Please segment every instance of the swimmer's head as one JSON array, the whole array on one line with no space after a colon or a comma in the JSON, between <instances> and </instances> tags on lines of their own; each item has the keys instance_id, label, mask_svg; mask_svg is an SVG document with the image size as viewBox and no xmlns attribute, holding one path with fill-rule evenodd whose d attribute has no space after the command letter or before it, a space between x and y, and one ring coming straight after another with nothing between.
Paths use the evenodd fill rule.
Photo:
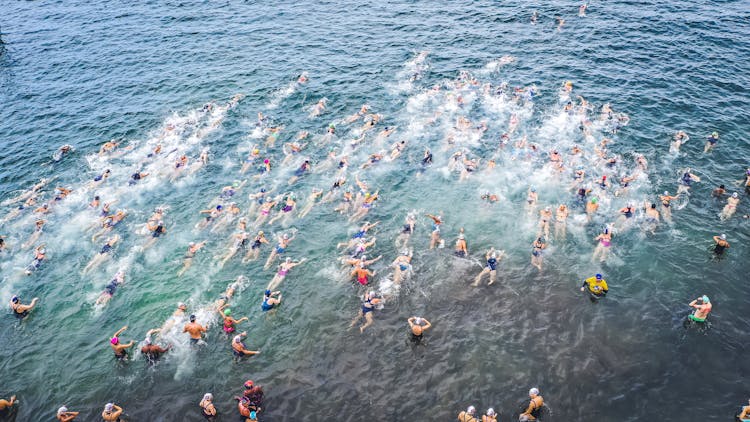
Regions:
<instances>
[{"instance_id":1,"label":"swimmer's head","mask_svg":"<svg viewBox=\"0 0 750 422\"><path fill-rule=\"evenodd\" d=\"M710 303L709 297L705 295L703 295L701 299L702 299L703 303Z\"/></svg>"},{"instance_id":2,"label":"swimmer's head","mask_svg":"<svg viewBox=\"0 0 750 422\"><path fill-rule=\"evenodd\" d=\"M189 318L190 322L195 322L196 318L196 316L194 315L190 315Z\"/></svg>"},{"instance_id":3,"label":"swimmer's head","mask_svg":"<svg viewBox=\"0 0 750 422\"><path fill-rule=\"evenodd\" d=\"M113 410L114 406L114 404L112 403L107 403L104 408L104 411L107 412L111 412Z\"/></svg>"},{"instance_id":4,"label":"swimmer's head","mask_svg":"<svg viewBox=\"0 0 750 422\"><path fill-rule=\"evenodd\" d=\"M531 192L536 192L536 188L533 186L531 186L530 189Z\"/></svg>"},{"instance_id":5,"label":"swimmer's head","mask_svg":"<svg viewBox=\"0 0 750 422\"><path fill-rule=\"evenodd\" d=\"M656 208L656 204L654 203L651 204L651 209L655 209Z\"/></svg>"},{"instance_id":6,"label":"swimmer's head","mask_svg":"<svg viewBox=\"0 0 750 422\"><path fill-rule=\"evenodd\" d=\"M718 138L719 136L718 132L717 131L713 131L715 132L712 132L711 136L715 138Z\"/></svg>"},{"instance_id":7,"label":"swimmer's head","mask_svg":"<svg viewBox=\"0 0 750 422\"><path fill-rule=\"evenodd\" d=\"M252 388L254 384L252 380L248 380L244 383L244 387L250 389L248 388Z\"/></svg>"},{"instance_id":8,"label":"swimmer's head","mask_svg":"<svg viewBox=\"0 0 750 422\"><path fill-rule=\"evenodd\" d=\"M400 253L404 256L408 256L409 252L409 251L405 249L406 250L404 250Z\"/></svg>"},{"instance_id":9,"label":"swimmer's head","mask_svg":"<svg viewBox=\"0 0 750 422\"><path fill-rule=\"evenodd\" d=\"M598 198L594 197L593 197L590 202L593 204L597 204L598 200Z\"/></svg>"},{"instance_id":10,"label":"swimmer's head","mask_svg":"<svg viewBox=\"0 0 750 422\"><path fill-rule=\"evenodd\" d=\"M529 395L532 396L538 395L539 393L539 389L537 388L531 388L529 391Z\"/></svg>"},{"instance_id":11,"label":"swimmer's head","mask_svg":"<svg viewBox=\"0 0 750 422\"><path fill-rule=\"evenodd\" d=\"M721 189L725 189L725 185L724 184L720 184L722 185L719 185L720 190Z\"/></svg>"},{"instance_id":12,"label":"swimmer's head","mask_svg":"<svg viewBox=\"0 0 750 422\"><path fill-rule=\"evenodd\" d=\"M414 323L417 325L421 325L423 321L421 317L415 317Z\"/></svg>"},{"instance_id":13,"label":"swimmer's head","mask_svg":"<svg viewBox=\"0 0 750 422\"><path fill-rule=\"evenodd\" d=\"M236 343L241 343L241 337L242 336L239 335L235 336L233 340L235 344Z\"/></svg>"},{"instance_id":14,"label":"swimmer's head","mask_svg":"<svg viewBox=\"0 0 750 422\"><path fill-rule=\"evenodd\" d=\"M282 235L282 238L286 240L287 239L289 238L288 233L287 235L286 233Z\"/></svg>"},{"instance_id":15,"label":"swimmer's head","mask_svg":"<svg viewBox=\"0 0 750 422\"><path fill-rule=\"evenodd\" d=\"M287 257L285 260L286 263L290 263L292 261L290 257Z\"/></svg>"},{"instance_id":16,"label":"swimmer's head","mask_svg":"<svg viewBox=\"0 0 750 422\"><path fill-rule=\"evenodd\" d=\"M470 415L474 415L476 411L476 410L474 406L469 406L466 411L466 413Z\"/></svg>"},{"instance_id":17,"label":"swimmer's head","mask_svg":"<svg viewBox=\"0 0 750 422\"><path fill-rule=\"evenodd\" d=\"M159 226L161 226L165 223L161 220L159 220L158 223Z\"/></svg>"},{"instance_id":18,"label":"swimmer's head","mask_svg":"<svg viewBox=\"0 0 750 422\"><path fill-rule=\"evenodd\" d=\"M18 303L20 301L19 297L14 295L11 299L11 302L14 303Z\"/></svg>"},{"instance_id":19,"label":"swimmer's head","mask_svg":"<svg viewBox=\"0 0 750 422\"><path fill-rule=\"evenodd\" d=\"M115 336L116 337L113 337L110 341L111 344L113 345L117 345L119 342L119 338Z\"/></svg>"},{"instance_id":20,"label":"swimmer's head","mask_svg":"<svg viewBox=\"0 0 750 422\"><path fill-rule=\"evenodd\" d=\"M720 237L721 240L726 240L726 234L721 234Z\"/></svg>"},{"instance_id":21,"label":"swimmer's head","mask_svg":"<svg viewBox=\"0 0 750 422\"><path fill-rule=\"evenodd\" d=\"M205 395L204 393L203 400L206 401L212 401L213 399L213 395L210 393L206 393Z\"/></svg>"},{"instance_id":22,"label":"swimmer's head","mask_svg":"<svg viewBox=\"0 0 750 422\"><path fill-rule=\"evenodd\" d=\"M732 195L733 198L737 198L738 197L738 193L736 192L735 191Z\"/></svg>"},{"instance_id":23,"label":"swimmer's head","mask_svg":"<svg viewBox=\"0 0 750 422\"><path fill-rule=\"evenodd\" d=\"M668 196L669 194L669 192L668 191L664 191L663 194L664 196Z\"/></svg>"},{"instance_id":24,"label":"swimmer's head","mask_svg":"<svg viewBox=\"0 0 750 422\"><path fill-rule=\"evenodd\" d=\"M233 181L232 187L236 188L239 187L240 183L238 180L234 180L236 181Z\"/></svg>"},{"instance_id":25,"label":"swimmer's head","mask_svg":"<svg viewBox=\"0 0 750 422\"><path fill-rule=\"evenodd\" d=\"M187 308L187 307L185 303L181 302L179 302L177 306L179 308L177 309L186 310Z\"/></svg>"},{"instance_id":26,"label":"swimmer's head","mask_svg":"<svg viewBox=\"0 0 750 422\"><path fill-rule=\"evenodd\" d=\"M258 232L259 237L260 236L263 236L264 234L264 230L263 232L262 230Z\"/></svg>"},{"instance_id":27,"label":"swimmer's head","mask_svg":"<svg viewBox=\"0 0 750 422\"><path fill-rule=\"evenodd\" d=\"M57 415L60 416L65 413L68 412L68 408L65 406L61 406L57 411Z\"/></svg>"},{"instance_id":28,"label":"swimmer's head","mask_svg":"<svg viewBox=\"0 0 750 422\"><path fill-rule=\"evenodd\" d=\"M486 410L486 415L492 417L497 416L497 414L494 410L493 408L488 408L487 412Z\"/></svg>"},{"instance_id":29,"label":"swimmer's head","mask_svg":"<svg viewBox=\"0 0 750 422\"><path fill-rule=\"evenodd\" d=\"M601 280L602 279L602 275L597 273L595 276L595 277L597 280Z\"/></svg>"},{"instance_id":30,"label":"swimmer's head","mask_svg":"<svg viewBox=\"0 0 750 422\"><path fill-rule=\"evenodd\" d=\"M251 420L255 420L257 419L257 415L256 411L251 411L249 415L249 416Z\"/></svg>"},{"instance_id":31,"label":"swimmer's head","mask_svg":"<svg viewBox=\"0 0 750 422\"><path fill-rule=\"evenodd\" d=\"M266 290L265 293L266 296L270 296L271 294L271 290Z\"/></svg>"},{"instance_id":32,"label":"swimmer's head","mask_svg":"<svg viewBox=\"0 0 750 422\"><path fill-rule=\"evenodd\" d=\"M223 313L225 317L226 316L230 316L231 314L231 309L227 308L228 309L225 309Z\"/></svg>"},{"instance_id":33,"label":"swimmer's head","mask_svg":"<svg viewBox=\"0 0 750 422\"><path fill-rule=\"evenodd\" d=\"M217 205L216 208L216 210L221 210L223 208L222 205Z\"/></svg>"},{"instance_id":34,"label":"swimmer's head","mask_svg":"<svg viewBox=\"0 0 750 422\"><path fill-rule=\"evenodd\" d=\"M145 344L147 345L151 345L152 343L152 341L150 337L147 337L144 341Z\"/></svg>"}]
</instances>

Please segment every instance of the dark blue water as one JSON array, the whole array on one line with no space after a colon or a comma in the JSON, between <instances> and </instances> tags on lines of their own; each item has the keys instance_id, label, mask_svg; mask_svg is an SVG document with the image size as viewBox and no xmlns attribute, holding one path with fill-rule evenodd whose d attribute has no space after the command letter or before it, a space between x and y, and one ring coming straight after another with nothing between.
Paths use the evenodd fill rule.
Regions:
<instances>
[{"instance_id":1,"label":"dark blue water","mask_svg":"<svg viewBox=\"0 0 750 422\"><path fill-rule=\"evenodd\" d=\"M55 207L38 242L47 244L48 260L31 278L22 274L32 254L21 246L33 231L34 216L27 212L0 227L10 249L0 255L0 297L6 304L13 294L42 302L22 323L9 314L0 319L0 396L19 395L16 417L19 421L50 419L61 404L82 412L80 420L95 420L108 400L123 405L129 420L202 420L197 404L204 392L213 392L222 420L236 420L234 397L248 377L266 386L266 405L261 420L452 420L465 406L494 407L504 420L514 419L529 387L539 386L551 412L548 421L727 420L748 395L748 284L748 199L738 182L750 164L748 134L750 31L748 2L592 2L586 17L579 17L577 3L479 2L340 3L162 2L128 5L68 1L4 4L0 9L0 199L12 198L44 177L56 176L39 201L52 199L52 184L74 188L74 193ZM375 287L386 291L390 262L400 253L393 243L407 211L442 212L447 247L464 227L473 261L452 258L447 250L428 251L429 223L421 216L413 240L413 272L363 335L346 329L357 311L361 290L350 286L338 264L335 243L345 241L358 225L331 211L339 202L317 205L308 216L263 228L271 235L298 229L290 256L309 260L292 271L283 285L285 305L268 316L259 310L260 294L273 273L258 262L217 265L227 250L236 222L213 232L193 228L223 186L249 178L237 202L244 214L250 204L246 195L264 186L295 193L301 206L312 187L328 189L335 179L335 169L320 170L290 188L286 182L299 162L282 165L282 145L304 129L312 135L305 153L319 166L332 146L339 155L361 126L342 123L365 102L385 117L360 149L350 153L349 185L357 174L381 192L381 199L367 218L380 221L373 256L382 254ZM509 150L497 153L498 169L462 181L446 169L449 156L462 145L445 147L458 115L489 126L482 140L465 144L465 152L488 161L513 111L522 119L513 141L525 134L544 151L584 145L588 178L633 174L635 153L643 154L650 164L627 194L604 193L600 214L588 225L578 209L571 213L567 241L553 240L541 274L528 261L537 221L522 207L529 184L538 187L541 206L574 201L565 181L537 158L513 160ZM593 239L627 202L653 201L664 189L674 193L679 170L689 166L701 177L684 209L673 210L673 224L662 223L652 236L636 226L615 235L612 257L603 264L592 261ZM192 351L179 331L163 337L176 348L153 368L140 357L124 365L114 362L106 340L126 323L125 340L141 340L148 329L161 326L181 300L212 324L204 349ZM612 137L611 152L622 159L615 172L596 162L592 143L582 137L576 120L563 114L557 90L567 79L593 107L587 116L596 123L603 103L631 118L615 136L595 124L594 138ZM87 229L97 219L85 207L95 193L129 211L114 258L85 276L80 271L101 246ZM248 344L262 354L236 363L209 305L238 274L251 280L232 302L233 315L250 317ZM184 131L163 144L195 161L203 148L210 148L209 164L171 182L168 172L176 155L144 164L152 175L134 188L126 183L169 123ZM284 126L279 142L262 152L274 159L275 172L259 181L238 172L251 144L265 142L254 127L258 111L270 115L272 124ZM463 69L483 84L538 87L533 106L525 107L453 85ZM495 286L469 287L489 246L507 251ZM138 249L148 239L138 232L157 205L167 205L167 236L145 252ZM704 293L715 303L708 329L682 326L689 301ZM578 293L581 278L603 271L612 287L608 298L594 305ZM725 202L712 200L709 192L721 182L741 196L737 213L725 222L717 217ZM362 170L368 155L402 138L410 143L400 159ZM409 344L405 319L419 313L435 324L423 346ZM103 310L92 306L105 284L119 268L127 272L127 281ZM188 241L209 241L185 276L176 277ZM115 158L96 157L100 145L113 137L134 148ZM711 260L711 237L725 232L732 246L724 260ZM198 110L212 100L221 108L238 92L247 95L236 107L207 115ZM679 129L692 137L679 154L669 153L669 139ZM418 177L418 163L427 145L435 152L435 165ZM477 198L485 189L502 194L503 201L489 208ZM714 152L703 154L703 140L713 130L722 135ZM75 146L75 153L56 164L50 158L63 143ZM398 130L379 147L374 138L385 124ZM114 175L97 189L88 182L107 167ZM319 118L310 117L310 107L325 96L328 107ZM330 122L337 123L337 139L323 138ZM458 93L469 99L467 107L454 106ZM303 71L310 75L308 84L293 83ZM496 61L505 55L516 59L502 66ZM539 11L538 24L530 24L532 11ZM424 94L436 84L441 94Z\"/></svg>"}]
</instances>

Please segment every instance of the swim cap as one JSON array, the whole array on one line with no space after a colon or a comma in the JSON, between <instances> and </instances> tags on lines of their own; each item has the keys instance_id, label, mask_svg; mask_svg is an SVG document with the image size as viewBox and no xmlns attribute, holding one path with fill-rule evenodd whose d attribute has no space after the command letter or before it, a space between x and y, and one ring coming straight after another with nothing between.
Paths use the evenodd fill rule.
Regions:
<instances>
[{"instance_id":1,"label":"swim cap","mask_svg":"<svg viewBox=\"0 0 750 422\"><path fill-rule=\"evenodd\" d=\"M196 316L194 315L190 315L189 318L190 322L194 322L196 320Z\"/></svg>"},{"instance_id":2,"label":"swim cap","mask_svg":"<svg viewBox=\"0 0 750 422\"><path fill-rule=\"evenodd\" d=\"M181 302L178 302L178 308L185 308L187 307L185 303Z\"/></svg>"},{"instance_id":3,"label":"swim cap","mask_svg":"<svg viewBox=\"0 0 750 422\"><path fill-rule=\"evenodd\" d=\"M726 236L725 234L721 234L720 237L721 240L726 240Z\"/></svg>"},{"instance_id":4,"label":"swim cap","mask_svg":"<svg viewBox=\"0 0 750 422\"><path fill-rule=\"evenodd\" d=\"M289 238L288 234L283 234L282 237L283 239L287 239Z\"/></svg>"},{"instance_id":5,"label":"swim cap","mask_svg":"<svg viewBox=\"0 0 750 422\"><path fill-rule=\"evenodd\" d=\"M240 183L238 180L234 180L236 181L233 181L232 187L236 188L237 187L241 184Z\"/></svg>"},{"instance_id":6,"label":"swim cap","mask_svg":"<svg viewBox=\"0 0 750 422\"><path fill-rule=\"evenodd\" d=\"M117 345L119 341L118 337L113 337L110 341L111 344L113 345Z\"/></svg>"},{"instance_id":7,"label":"swim cap","mask_svg":"<svg viewBox=\"0 0 750 422\"><path fill-rule=\"evenodd\" d=\"M61 406L57 411L57 415L59 416L64 413L68 412L68 408L65 406Z\"/></svg>"},{"instance_id":8,"label":"swim cap","mask_svg":"<svg viewBox=\"0 0 750 422\"><path fill-rule=\"evenodd\" d=\"M266 296L270 296L271 294L271 290L266 290L265 293Z\"/></svg>"},{"instance_id":9,"label":"swim cap","mask_svg":"<svg viewBox=\"0 0 750 422\"><path fill-rule=\"evenodd\" d=\"M11 298L11 302L15 303L19 302L19 300L18 296L15 296L15 295Z\"/></svg>"},{"instance_id":10,"label":"swim cap","mask_svg":"<svg viewBox=\"0 0 750 422\"><path fill-rule=\"evenodd\" d=\"M216 208L216 210L221 210L223 208L222 205L217 205Z\"/></svg>"},{"instance_id":11,"label":"swim cap","mask_svg":"<svg viewBox=\"0 0 750 422\"><path fill-rule=\"evenodd\" d=\"M234 337L233 341L236 343L241 343L241 337L242 336L238 335Z\"/></svg>"},{"instance_id":12,"label":"swim cap","mask_svg":"<svg viewBox=\"0 0 750 422\"><path fill-rule=\"evenodd\" d=\"M702 297L703 302L706 303L710 303L708 296L704 295Z\"/></svg>"},{"instance_id":13,"label":"swim cap","mask_svg":"<svg viewBox=\"0 0 750 422\"><path fill-rule=\"evenodd\" d=\"M601 280L602 279L602 275L597 273L595 276L595 277L597 280Z\"/></svg>"},{"instance_id":14,"label":"swim cap","mask_svg":"<svg viewBox=\"0 0 750 422\"><path fill-rule=\"evenodd\" d=\"M476 411L475 407L473 406L469 406L466 411L466 413L471 414L469 415L474 415Z\"/></svg>"},{"instance_id":15,"label":"swim cap","mask_svg":"<svg viewBox=\"0 0 750 422\"><path fill-rule=\"evenodd\" d=\"M529 391L529 395L538 395L539 393L539 392L538 388L531 388Z\"/></svg>"},{"instance_id":16,"label":"swim cap","mask_svg":"<svg viewBox=\"0 0 750 422\"><path fill-rule=\"evenodd\" d=\"M286 264L287 263L291 262L291 258L289 257L288 256L285 260Z\"/></svg>"},{"instance_id":17,"label":"swim cap","mask_svg":"<svg viewBox=\"0 0 750 422\"><path fill-rule=\"evenodd\" d=\"M189 242L189 246L194 246L195 244L195 242Z\"/></svg>"},{"instance_id":18,"label":"swim cap","mask_svg":"<svg viewBox=\"0 0 750 422\"><path fill-rule=\"evenodd\" d=\"M266 191L266 189L265 188L261 188L260 191L261 193L265 193Z\"/></svg>"},{"instance_id":19,"label":"swim cap","mask_svg":"<svg viewBox=\"0 0 750 422\"><path fill-rule=\"evenodd\" d=\"M213 395L210 393L205 393L203 399L205 401L212 401L213 399Z\"/></svg>"},{"instance_id":20,"label":"swim cap","mask_svg":"<svg viewBox=\"0 0 750 422\"><path fill-rule=\"evenodd\" d=\"M713 133L712 131L712 137L717 137L719 136L718 132L714 131Z\"/></svg>"},{"instance_id":21,"label":"swim cap","mask_svg":"<svg viewBox=\"0 0 750 422\"><path fill-rule=\"evenodd\" d=\"M244 387L246 388L250 388L253 387L254 384L252 380L248 380L244 383Z\"/></svg>"},{"instance_id":22,"label":"swim cap","mask_svg":"<svg viewBox=\"0 0 750 422\"><path fill-rule=\"evenodd\" d=\"M664 191L663 195L668 196L669 194L669 192L668 191Z\"/></svg>"},{"instance_id":23,"label":"swim cap","mask_svg":"<svg viewBox=\"0 0 750 422\"><path fill-rule=\"evenodd\" d=\"M591 199L591 203L594 204L596 204L598 201L599 200L595 197Z\"/></svg>"},{"instance_id":24,"label":"swim cap","mask_svg":"<svg viewBox=\"0 0 750 422\"><path fill-rule=\"evenodd\" d=\"M415 317L414 323L418 325L421 325L422 321L422 318L418 317Z\"/></svg>"},{"instance_id":25,"label":"swim cap","mask_svg":"<svg viewBox=\"0 0 750 422\"><path fill-rule=\"evenodd\" d=\"M231 315L231 309L228 308L224 310L224 315L227 316Z\"/></svg>"},{"instance_id":26,"label":"swim cap","mask_svg":"<svg viewBox=\"0 0 750 422\"><path fill-rule=\"evenodd\" d=\"M257 418L257 414L256 411L251 411L249 417L253 420Z\"/></svg>"},{"instance_id":27,"label":"swim cap","mask_svg":"<svg viewBox=\"0 0 750 422\"><path fill-rule=\"evenodd\" d=\"M107 403L104 408L104 411L109 412L111 412L113 410L114 404L112 403Z\"/></svg>"},{"instance_id":28,"label":"swim cap","mask_svg":"<svg viewBox=\"0 0 750 422\"><path fill-rule=\"evenodd\" d=\"M151 345L152 343L152 341L150 337L146 337L148 338L145 338L144 343L147 345Z\"/></svg>"},{"instance_id":29,"label":"swim cap","mask_svg":"<svg viewBox=\"0 0 750 422\"><path fill-rule=\"evenodd\" d=\"M530 189L531 192L536 192L536 188L532 186Z\"/></svg>"},{"instance_id":30,"label":"swim cap","mask_svg":"<svg viewBox=\"0 0 750 422\"><path fill-rule=\"evenodd\" d=\"M262 230L258 232L259 237L260 236L264 235L264 230L263 232Z\"/></svg>"},{"instance_id":31,"label":"swim cap","mask_svg":"<svg viewBox=\"0 0 750 422\"><path fill-rule=\"evenodd\" d=\"M493 408L488 408L487 412L486 413L487 416L496 416L497 414L494 410Z\"/></svg>"},{"instance_id":32,"label":"swim cap","mask_svg":"<svg viewBox=\"0 0 750 422\"><path fill-rule=\"evenodd\" d=\"M735 191L732 195L733 198L737 198L738 197L738 193L736 192Z\"/></svg>"}]
</instances>

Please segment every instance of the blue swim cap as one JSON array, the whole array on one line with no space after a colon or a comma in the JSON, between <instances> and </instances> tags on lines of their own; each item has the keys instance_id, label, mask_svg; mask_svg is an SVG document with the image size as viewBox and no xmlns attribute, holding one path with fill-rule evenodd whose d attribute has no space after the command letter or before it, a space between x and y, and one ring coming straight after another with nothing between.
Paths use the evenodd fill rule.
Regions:
<instances>
[{"instance_id":1,"label":"blue swim cap","mask_svg":"<svg viewBox=\"0 0 750 422\"><path fill-rule=\"evenodd\" d=\"M266 290L265 293L266 296L269 296L271 294L271 290Z\"/></svg>"},{"instance_id":2,"label":"blue swim cap","mask_svg":"<svg viewBox=\"0 0 750 422\"><path fill-rule=\"evenodd\" d=\"M595 276L597 280L601 280L602 279L602 275L597 273Z\"/></svg>"},{"instance_id":3,"label":"blue swim cap","mask_svg":"<svg viewBox=\"0 0 750 422\"><path fill-rule=\"evenodd\" d=\"M708 296L704 295L702 297L703 302L706 303L710 303Z\"/></svg>"},{"instance_id":4,"label":"blue swim cap","mask_svg":"<svg viewBox=\"0 0 750 422\"><path fill-rule=\"evenodd\" d=\"M257 417L256 411L251 411L249 415L250 418L252 419L256 419Z\"/></svg>"}]
</instances>

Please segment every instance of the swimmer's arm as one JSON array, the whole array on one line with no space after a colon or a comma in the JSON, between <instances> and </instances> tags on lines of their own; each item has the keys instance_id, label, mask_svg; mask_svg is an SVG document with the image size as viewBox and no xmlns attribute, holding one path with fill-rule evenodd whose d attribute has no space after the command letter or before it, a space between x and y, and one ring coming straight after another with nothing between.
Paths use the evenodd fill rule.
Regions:
<instances>
[{"instance_id":1,"label":"swimmer's arm","mask_svg":"<svg viewBox=\"0 0 750 422\"><path fill-rule=\"evenodd\" d=\"M115 333L114 334L112 337L117 337L123 332L126 330L127 330L128 326L126 326L128 325L124 326L119 330Z\"/></svg>"},{"instance_id":2,"label":"swimmer's arm","mask_svg":"<svg viewBox=\"0 0 750 422\"><path fill-rule=\"evenodd\" d=\"M431 328L432 325L431 324L429 321L423 318L424 323L427 324L422 327L423 331L428 329Z\"/></svg>"},{"instance_id":3,"label":"swimmer's arm","mask_svg":"<svg viewBox=\"0 0 750 422\"><path fill-rule=\"evenodd\" d=\"M78 416L79 412L65 412L61 414L60 415L60 419L58 419L62 422L68 422L73 420Z\"/></svg>"},{"instance_id":4,"label":"swimmer's arm","mask_svg":"<svg viewBox=\"0 0 750 422\"><path fill-rule=\"evenodd\" d=\"M122 345L123 349L131 348L135 343L135 340L131 340L130 342L124 345Z\"/></svg>"}]
</instances>

